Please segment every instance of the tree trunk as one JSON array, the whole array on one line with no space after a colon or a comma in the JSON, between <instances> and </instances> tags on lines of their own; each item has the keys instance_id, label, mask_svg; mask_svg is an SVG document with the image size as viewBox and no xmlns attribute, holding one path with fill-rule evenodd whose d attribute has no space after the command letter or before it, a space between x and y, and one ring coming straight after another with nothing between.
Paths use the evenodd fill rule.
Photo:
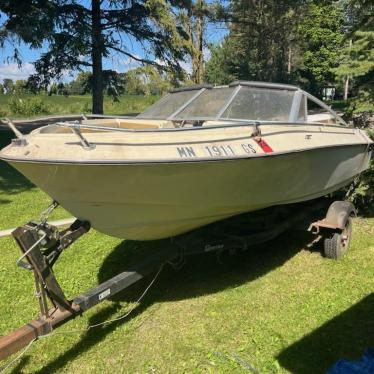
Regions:
<instances>
[{"instance_id":1,"label":"tree trunk","mask_svg":"<svg viewBox=\"0 0 374 374\"><path fill-rule=\"evenodd\" d=\"M203 82L204 68L204 58L203 54L204 36L204 17L203 9L205 5L204 0L199 0L196 5L195 9L196 13L196 19L192 32L192 28L189 28L190 32L190 38L192 45L191 53L192 61L192 78L195 84L200 84ZM191 23L192 16L193 15L189 15L189 20Z\"/></svg>"},{"instance_id":2,"label":"tree trunk","mask_svg":"<svg viewBox=\"0 0 374 374\"><path fill-rule=\"evenodd\" d=\"M344 91L344 95L343 99L346 101L348 99L349 85L349 76L347 76L345 80Z\"/></svg>"},{"instance_id":3,"label":"tree trunk","mask_svg":"<svg viewBox=\"0 0 374 374\"><path fill-rule=\"evenodd\" d=\"M197 61L196 78L196 82L197 84L201 84L203 82L204 66L203 46L204 36L204 24L203 15L202 15L198 18L197 23L197 44L198 42L197 49Z\"/></svg>"},{"instance_id":4,"label":"tree trunk","mask_svg":"<svg viewBox=\"0 0 374 374\"><path fill-rule=\"evenodd\" d=\"M347 75L345 80L344 89L344 95L343 99L346 101L348 99L349 87L349 77L350 79L349 75ZM349 48L351 51L352 43L352 39L350 39L349 44Z\"/></svg>"},{"instance_id":5,"label":"tree trunk","mask_svg":"<svg viewBox=\"0 0 374 374\"><path fill-rule=\"evenodd\" d=\"M103 114L103 72L102 63L103 43L102 36L101 23L100 6L101 0L92 0L92 53L91 51L92 59L92 71L93 75L92 84L92 91L93 95L92 104L92 113L97 114Z\"/></svg>"}]
</instances>

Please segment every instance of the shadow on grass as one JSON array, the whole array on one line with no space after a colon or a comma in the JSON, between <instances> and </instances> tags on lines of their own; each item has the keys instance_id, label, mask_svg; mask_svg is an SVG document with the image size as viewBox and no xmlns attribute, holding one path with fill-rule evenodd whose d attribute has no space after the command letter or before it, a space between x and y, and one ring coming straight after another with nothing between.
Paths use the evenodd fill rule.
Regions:
<instances>
[{"instance_id":1,"label":"shadow on grass","mask_svg":"<svg viewBox=\"0 0 374 374\"><path fill-rule=\"evenodd\" d=\"M30 189L35 187L32 183L16 170L7 163L0 160L0 192L7 195L11 195L23 192ZM11 132L4 131L0 131L0 150L4 147L9 144L14 136ZM7 199L0 199L0 204L5 204L11 202Z\"/></svg>"},{"instance_id":2,"label":"shadow on grass","mask_svg":"<svg viewBox=\"0 0 374 374\"><path fill-rule=\"evenodd\" d=\"M309 374L325 373L338 359L359 360L367 347L374 347L374 292L353 306L320 327L313 332L292 345L283 351L277 358L280 364L291 373L298 374Z\"/></svg>"},{"instance_id":3,"label":"shadow on grass","mask_svg":"<svg viewBox=\"0 0 374 374\"><path fill-rule=\"evenodd\" d=\"M26 365L30 362L30 356L24 356L18 361L16 366L14 367L13 368L10 373L15 374L17 374L24 373L23 369L24 369Z\"/></svg>"},{"instance_id":4,"label":"shadow on grass","mask_svg":"<svg viewBox=\"0 0 374 374\"><path fill-rule=\"evenodd\" d=\"M176 271L169 266L165 267L155 284L140 305L125 319L92 329L83 334L80 341L75 345L43 367L38 373L50 373L62 368L68 363L101 341L120 325L129 321L139 315L155 302L159 302L186 299L208 294L219 292L228 288L234 288L258 278L283 264L299 252L305 245L311 241L311 235L304 232L284 233L276 240L250 248L246 251L239 251L235 256L228 256L219 264L214 253L198 255L188 257L186 265L180 270ZM135 270L131 264L135 264L156 251L164 249L169 242L166 240L144 242L124 241L113 250L104 261L98 275L98 281L101 283L121 272ZM89 325L100 323L114 318L122 307L120 302L137 300L148 284L152 276L148 276L136 284L111 298L112 304L95 314L89 321Z\"/></svg>"}]
</instances>

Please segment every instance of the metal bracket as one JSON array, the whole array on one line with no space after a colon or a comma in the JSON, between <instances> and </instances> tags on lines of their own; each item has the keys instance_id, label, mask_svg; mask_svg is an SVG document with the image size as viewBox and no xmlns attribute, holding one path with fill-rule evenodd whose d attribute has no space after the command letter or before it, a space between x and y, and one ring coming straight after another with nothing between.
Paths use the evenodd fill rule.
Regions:
<instances>
[{"instance_id":1,"label":"metal bracket","mask_svg":"<svg viewBox=\"0 0 374 374\"><path fill-rule=\"evenodd\" d=\"M12 139L12 145L17 146L23 147L28 145L28 143L27 141L21 132L17 129L15 125L10 119L6 118L6 122L9 128L13 131L17 138L16 139Z\"/></svg>"},{"instance_id":2,"label":"metal bracket","mask_svg":"<svg viewBox=\"0 0 374 374\"><path fill-rule=\"evenodd\" d=\"M71 130L79 137L82 147L86 150L92 150L96 148L97 147L93 144L89 143L87 139L82 135L80 127L78 123L76 123L75 126L71 127Z\"/></svg>"},{"instance_id":3,"label":"metal bracket","mask_svg":"<svg viewBox=\"0 0 374 374\"><path fill-rule=\"evenodd\" d=\"M75 123L67 122L68 123L61 122L59 122L55 123L56 126L60 126L69 128L79 139L82 146L85 150L92 150L96 148L97 147L93 144L89 143L89 141L82 135L81 131L81 127L78 121L73 122Z\"/></svg>"},{"instance_id":4,"label":"metal bracket","mask_svg":"<svg viewBox=\"0 0 374 374\"><path fill-rule=\"evenodd\" d=\"M260 123L258 122L254 122L253 125L254 131L253 129L252 136L253 137L261 137L262 133L261 135Z\"/></svg>"}]
</instances>

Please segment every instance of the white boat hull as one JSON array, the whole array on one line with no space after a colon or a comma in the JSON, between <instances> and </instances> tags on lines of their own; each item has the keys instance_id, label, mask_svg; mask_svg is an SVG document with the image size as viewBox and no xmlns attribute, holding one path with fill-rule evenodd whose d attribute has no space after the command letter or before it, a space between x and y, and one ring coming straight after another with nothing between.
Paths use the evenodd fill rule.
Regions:
<instances>
[{"instance_id":1,"label":"white boat hull","mask_svg":"<svg viewBox=\"0 0 374 374\"><path fill-rule=\"evenodd\" d=\"M367 167L370 155L367 151L367 144L330 146L286 153L236 159L188 160L170 162L118 163L58 163L48 162L8 161L18 170L58 202L73 215L81 219L88 220L95 229L111 236L136 240L149 240L175 236L212 222L245 212L253 211L270 206L309 200L328 194L350 183L354 177Z\"/></svg>"}]
</instances>

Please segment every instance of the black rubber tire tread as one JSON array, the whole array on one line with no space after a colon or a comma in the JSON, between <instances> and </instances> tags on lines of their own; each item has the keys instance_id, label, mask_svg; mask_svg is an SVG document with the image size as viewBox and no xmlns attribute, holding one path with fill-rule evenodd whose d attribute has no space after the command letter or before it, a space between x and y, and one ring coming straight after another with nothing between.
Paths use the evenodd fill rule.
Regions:
<instances>
[{"instance_id":1,"label":"black rubber tire tread","mask_svg":"<svg viewBox=\"0 0 374 374\"><path fill-rule=\"evenodd\" d=\"M335 232L332 237L324 239L324 251L325 257L336 260L342 258L345 254L349 248L352 232L352 219L350 216L347 221L344 229L341 234ZM343 235L345 235L348 237L344 245L342 241Z\"/></svg>"},{"instance_id":2,"label":"black rubber tire tread","mask_svg":"<svg viewBox=\"0 0 374 374\"><path fill-rule=\"evenodd\" d=\"M324 241L324 253L327 258L336 260L342 257L343 256L342 251L341 235L339 233L335 233L331 238L326 238Z\"/></svg>"}]
</instances>

